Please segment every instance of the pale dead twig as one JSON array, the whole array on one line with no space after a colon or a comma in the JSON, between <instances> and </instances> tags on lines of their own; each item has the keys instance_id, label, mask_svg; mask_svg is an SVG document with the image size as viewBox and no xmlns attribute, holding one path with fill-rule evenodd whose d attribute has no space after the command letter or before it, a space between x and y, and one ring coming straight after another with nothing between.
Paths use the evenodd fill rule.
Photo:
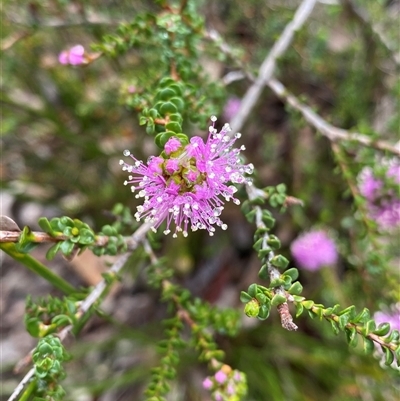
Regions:
<instances>
[{"instance_id":1,"label":"pale dead twig","mask_svg":"<svg viewBox=\"0 0 400 401\"><path fill-rule=\"evenodd\" d=\"M237 132L241 127L251 110L254 106L263 86L268 85L274 92L274 93L293 108L301 113L306 121L323 135L332 141L337 141L341 140L352 141L400 156L400 148L399 144L394 145L388 142L381 140L376 140L357 132L350 132L344 129L336 127L329 123L309 107L300 101L284 87L284 85L273 77L273 70L270 69L275 66L277 52L274 57L271 50L262 64L270 66L267 72L265 81L260 80L261 72L258 78L253 77L239 61L234 56L232 49L224 42L217 32L213 31L207 37L215 42L223 52L235 61L240 68L245 69L242 75L236 71L234 78L241 79L246 77L254 83L244 96L241 108L231 124L232 132ZM273 46L280 49L278 56L282 56L281 51L284 46ZM230 83L232 78L226 79ZM254 94L258 97L253 98Z\"/></svg>"},{"instance_id":2,"label":"pale dead twig","mask_svg":"<svg viewBox=\"0 0 400 401\"><path fill-rule=\"evenodd\" d=\"M285 28L282 34L275 43L260 67L258 76L254 82L247 91L242 100L240 109L231 122L231 127L233 132L237 132L241 129L250 113L259 98L266 83L273 75L275 68L277 59L283 55L289 46L293 39L295 32L301 28L310 15L317 1L315 0L303 0L303 1L297 10L292 20Z\"/></svg>"},{"instance_id":3,"label":"pale dead twig","mask_svg":"<svg viewBox=\"0 0 400 401\"><path fill-rule=\"evenodd\" d=\"M266 84L273 90L276 95L302 114L304 118L309 124L313 126L323 135L332 141L335 142L342 140L358 142L366 146L373 147L380 150L389 152L400 156L400 150L397 146L381 140L375 140L362 134L354 132L355 133L333 126L316 113L309 107L300 102L295 96L289 93L282 83L275 79L270 79Z\"/></svg>"}]
</instances>

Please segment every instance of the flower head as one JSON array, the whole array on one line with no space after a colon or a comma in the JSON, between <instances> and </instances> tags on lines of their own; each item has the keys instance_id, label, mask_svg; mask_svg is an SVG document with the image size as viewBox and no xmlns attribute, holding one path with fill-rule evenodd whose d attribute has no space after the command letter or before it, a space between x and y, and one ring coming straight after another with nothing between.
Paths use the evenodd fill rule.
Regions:
<instances>
[{"instance_id":1,"label":"flower head","mask_svg":"<svg viewBox=\"0 0 400 401\"><path fill-rule=\"evenodd\" d=\"M136 198L144 198L143 205L137 207L136 220L144 219L151 222L154 232L166 220L165 234L171 232L172 222L175 226L174 238L180 232L187 236L189 227L193 231L206 228L211 236L215 232L214 224L224 229L228 228L219 217L224 207L222 198L226 201L232 200L236 205L241 203L234 195L237 190L233 184L251 184L251 180L244 175L253 173L253 164L243 165L240 157L240 153L244 146L239 149L233 148L234 142L240 137L240 133L231 139L228 134L230 128L227 123L219 133L214 127L215 116L209 130L209 135L205 143L201 137L193 136L188 144L182 144L178 138L172 137L165 143L163 156L149 158L146 164L138 160L128 151L124 151L124 156L130 156L135 162L131 165L121 160L122 169L131 173L124 185L131 185L132 192L137 192Z\"/></svg>"},{"instance_id":2,"label":"flower head","mask_svg":"<svg viewBox=\"0 0 400 401\"><path fill-rule=\"evenodd\" d=\"M360 192L366 199L366 204L370 218L376 221L380 228L384 230L392 229L400 224L400 198L398 192L392 189L385 190L384 182L376 177L370 167L365 167L360 173L358 177L358 185ZM386 172L386 177L393 181L396 184L400 184L400 163L393 161Z\"/></svg>"},{"instance_id":3,"label":"flower head","mask_svg":"<svg viewBox=\"0 0 400 401\"><path fill-rule=\"evenodd\" d=\"M77 45L67 50L65 50L60 53L58 59L61 64L66 65L80 65L85 63L86 61L85 54L85 50L83 46L81 45Z\"/></svg>"},{"instance_id":4,"label":"flower head","mask_svg":"<svg viewBox=\"0 0 400 401\"><path fill-rule=\"evenodd\" d=\"M306 270L315 271L326 265L332 265L336 263L338 258L338 255L334 241L329 237L325 231L320 230L316 231L312 231L301 235L291 244L291 252L298 265Z\"/></svg>"},{"instance_id":5,"label":"flower head","mask_svg":"<svg viewBox=\"0 0 400 401\"><path fill-rule=\"evenodd\" d=\"M214 401L240 401L247 394L247 388L246 377L241 371L233 370L229 365L223 365L220 370L217 371L214 376L207 377L203 382L203 388L211 391L212 399Z\"/></svg>"},{"instance_id":6,"label":"flower head","mask_svg":"<svg viewBox=\"0 0 400 401\"><path fill-rule=\"evenodd\" d=\"M202 384L204 389L209 390L211 389L213 385L213 381L208 377L207 377L203 380Z\"/></svg>"},{"instance_id":7,"label":"flower head","mask_svg":"<svg viewBox=\"0 0 400 401\"><path fill-rule=\"evenodd\" d=\"M222 384L227 380L227 374L221 370L219 370L215 375L215 379L217 383Z\"/></svg>"}]
</instances>

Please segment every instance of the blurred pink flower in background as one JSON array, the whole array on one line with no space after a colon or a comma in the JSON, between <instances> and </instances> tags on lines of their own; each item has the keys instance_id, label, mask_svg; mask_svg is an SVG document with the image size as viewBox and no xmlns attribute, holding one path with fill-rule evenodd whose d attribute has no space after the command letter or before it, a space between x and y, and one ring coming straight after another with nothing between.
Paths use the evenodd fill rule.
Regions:
<instances>
[{"instance_id":1,"label":"blurred pink flower in background","mask_svg":"<svg viewBox=\"0 0 400 401\"><path fill-rule=\"evenodd\" d=\"M80 65L86 63L85 52L85 48L81 45L76 45L69 49L70 50L65 50L60 53L58 59L61 64L66 65Z\"/></svg>"},{"instance_id":2,"label":"blurred pink flower in background","mask_svg":"<svg viewBox=\"0 0 400 401\"><path fill-rule=\"evenodd\" d=\"M298 265L306 270L315 271L320 269L322 266L333 265L337 262L338 255L335 243L324 230L320 230L307 232L301 235L294 241L292 243L290 248L292 254Z\"/></svg>"},{"instance_id":3,"label":"blurred pink flower in background","mask_svg":"<svg viewBox=\"0 0 400 401\"><path fill-rule=\"evenodd\" d=\"M233 118L238 112L241 105L241 99L240 99L236 97L230 97L227 101L224 107L223 114L223 118L227 121L231 121Z\"/></svg>"},{"instance_id":4,"label":"blurred pink flower in background","mask_svg":"<svg viewBox=\"0 0 400 401\"><path fill-rule=\"evenodd\" d=\"M395 329L400 331L400 307L396 306L395 306L390 309L391 310L387 312L379 311L374 314L374 319L377 325L381 324L382 323L389 323L392 331L393 330Z\"/></svg>"},{"instance_id":5,"label":"blurred pink flower in background","mask_svg":"<svg viewBox=\"0 0 400 401\"><path fill-rule=\"evenodd\" d=\"M384 190L384 182L376 177L370 167L365 167L360 171L358 178L358 186L361 194L365 197L370 218L376 221L380 228L384 230L392 229L400 224L400 202L399 191L389 190ZM400 184L400 166L398 162L393 162L389 167L386 176L397 184Z\"/></svg>"}]
</instances>

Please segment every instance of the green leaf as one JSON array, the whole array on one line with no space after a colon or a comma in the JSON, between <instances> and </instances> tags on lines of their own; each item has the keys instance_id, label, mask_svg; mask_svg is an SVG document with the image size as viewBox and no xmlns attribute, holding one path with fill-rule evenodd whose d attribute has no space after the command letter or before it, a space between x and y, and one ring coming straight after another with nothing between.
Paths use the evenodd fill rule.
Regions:
<instances>
[{"instance_id":1,"label":"green leaf","mask_svg":"<svg viewBox=\"0 0 400 401\"><path fill-rule=\"evenodd\" d=\"M314 306L314 301L310 300L306 300L302 302L303 306L307 309L309 310L310 309Z\"/></svg>"},{"instance_id":2,"label":"green leaf","mask_svg":"<svg viewBox=\"0 0 400 401\"><path fill-rule=\"evenodd\" d=\"M280 286L284 284L284 281L280 278L275 278L277 279L273 279L270 283L270 287L272 288L275 288Z\"/></svg>"},{"instance_id":3,"label":"green leaf","mask_svg":"<svg viewBox=\"0 0 400 401\"><path fill-rule=\"evenodd\" d=\"M60 242L60 249L63 254L67 256L69 256L72 252L74 248L75 244L72 242L68 240Z\"/></svg>"},{"instance_id":4,"label":"green leaf","mask_svg":"<svg viewBox=\"0 0 400 401\"><path fill-rule=\"evenodd\" d=\"M81 223L80 220L77 219L73 220L69 217L67 216L62 216L59 220L59 225L63 226L64 227L73 227L78 225L78 223Z\"/></svg>"},{"instance_id":5,"label":"green leaf","mask_svg":"<svg viewBox=\"0 0 400 401\"><path fill-rule=\"evenodd\" d=\"M280 294L275 294L272 299L271 301L271 305L273 306L277 306L285 302L286 302L286 297L284 295Z\"/></svg>"},{"instance_id":6,"label":"green leaf","mask_svg":"<svg viewBox=\"0 0 400 401\"><path fill-rule=\"evenodd\" d=\"M386 322L379 324L379 325L377 329L373 331L373 333L379 336L384 336L388 334L390 330L390 324Z\"/></svg>"},{"instance_id":7,"label":"green leaf","mask_svg":"<svg viewBox=\"0 0 400 401\"><path fill-rule=\"evenodd\" d=\"M80 238L79 243L82 244L87 245L91 244L95 242L95 236L93 232L89 229L81 229L80 232Z\"/></svg>"},{"instance_id":8,"label":"green leaf","mask_svg":"<svg viewBox=\"0 0 400 401\"><path fill-rule=\"evenodd\" d=\"M281 255L276 255L270 262L272 265L280 269L284 269L288 266L289 262L290 261L283 256Z\"/></svg>"},{"instance_id":9,"label":"green leaf","mask_svg":"<svg viewBox=\"0 0 400 401\"><path fill-rule=\"evenodd\" d=\"M262 305L266 303L268 299L267 299L266 295L262 293L258 293L256 296L256 298L259 302Z\"/></svg>"},{"instance_id":10,"label":"green leaf","mask_svg":"<svg viewBox=\"0 0 400 401\"><path fill-rule=\"evenodd\" d=\"M245 214L246 219L249 223L253 223L255 219L256 212L255 210L251 210L251 211Z\"/></svg>"},{"instance_id":11,"label":"green leaf","mask_svg":"<svg viewBox=\"0 0 400 401\"><path fill-rule=\"evenodd\" d=\"M252 205L256 205L260 206L264 204L265 203L265 199L262 197L258 196L250 200L250 202ZM264 212L268 212L266 214L270 216L270 212L269 211L263 211L263 213L264 215Z\"/></svg>"},{"instance_id":12,"label":"green leaf","mask_svg":"<svg viewBox=\"0 0 400 401\"><path fill-rule=\"evenodd\" d=\"M46 254L46 259L48 260L53 260L58 251L61 245L61 242L58 242L49 248Z\"/></svg>"},{"instance_id":13,"label":"green leaf","mask_svg":"<svg viewBox=\"0 0 400 401\"><path fill-rule=\"evenodd\" d=\"M268 267L265 263L261 268L258 274L259 278L265 280L267 280L269 276L268 273Z\"/></svg>"},{"instance_id":14,"label":"green leaf","mask_svg":"<svg viewBox=\"0 0 400 401\"><path fill-rule=\"evenodd\" d=\"M175 134L173 132L169 131L167 132L162 132L156 135L155 140L156 145L161 148L164 148L165 145L168 140L173 136L175 136Z\"/></svg>"},{"instance_id":15,"label":"green leaf","mask_svg":"<svg viewBox=\"0 0 400 401\"><path fill-rule=\"evenodd\" d=\"M263 244L263 238L258 239L255 243L254 242L253 249L257 251L261 249Z\"/></svg>"},{"instance_id":16,"label":"green leaf","mask_svg":"<svg viewBox=\"0 0 400 401\"><path fill-rule=\"evenodd\" d=\"M385 358L385 365L389 366L393 363L394 359L394 354L389 348L385 347L381 347L383 352L384 352Z\"/></svg>"},{"instance_id":17,"label":"green leaf","mask_svg":"<svg viewBox=\"0 0 400 401\"><path fill-rule=\"evenodd\" d=\"M252 284L248 287L248 291L247 291L249 295L253 298L255 298L255 297L257 293L257 288L258 288L257 284L254 283Z\"/></svg>"},{"instance_id":18,"label":"green leaf","mask_svg":"<svg viewBox=\"0 0 400 401\"><path fill-rule=\"evenodd\" d=\"M165 125L166 130L176 133L181 133L182 131L182 129L181 124L180 124L176 122L170 122Z\"/></svg>"},{"instance_id":19,"label":"green leaf","mask_svg":"<svg viewBox=\"0 0 400 401\"><path fill-rule=\"evenodd\" d=\"M364 337L364 345L363 347L365 352L369 354L373 352L374 348L374 343L370 338L366 337Z\"/></svg>"},{"instance_id":20,"label":"green leaf","mask_svg":"<svg viewBox=\"0 0 400 401\"><path fill-rule=\"evenodd\" d=\"M329 320L334 333L335 334L337 335L339 333L339 329L337 323L332 319Z\"/></svg>"},{"instance_id":21,"label":"green leaf","mask_svg":"<svg viewBox=\"0 0 400 401\"><path fill-rule=\"evenodd\" d=\"M68 316L64 314L63 314L55 316L52 320L51 323L57 325L58 327L63 326L65 326L73 323L71 317Z\"/></svg>"},{"instance_id":22,"label":"green leaf","mask_svg":"<svg viewBox=\"0 0 400 401\"><path fill-rule=\"evenodd\" d=\"M34 242L35 238L35 237L32 233L31 229L27 226L25 226L22 231L19 238L18 242L16 244L16 248L18 252L25 253L29 253L29 251L35 248L38 244Z\"/></svg>"},{"instance_id":23,"label":"green leaf","mask_svg":"<svg viewBox=\"0 0 400 401\"><path fill-rule=\"evenodd\" d=\"M302 303L298 302L295 303L296 311L296 318L300 316L303 312L304 311L304 307L303 307Z\"/></svg>"},{"instance_id":24,"label":"green leaf","mask_svg":"<svg viewBox=\"0 0 400 401\"><path fill-rule=\"evenodd\" d=\"M286 192L286 185L282 183L280 185L279 183L276 187L276 191L281 194L285 194Z\"/></svg>"},{"instance_id":25,"label":"green leaf","mask_svg":"<svg viewBox=\"0 0 400 401\"><path fill-rule=\"evenodd\" d=\"M264 320L268 318L270 313L270 309L269 304L264 304L260 306L259 312L257 318L260 320Z\"/></svg>"},{"instance_id":26,"label":"green leaf","mask_svg":"<svg viewBox=\"0 0 400 401\"><path fill-rule=\"evenodd\" d=\"M376 325L375 321L371 319L372 320L367 321L364 325L361 330L362 333L365 337L376 330Z\"/></svg>"},{"instance_id":27,"label":"green leaf","mask_svg":"<svg viewBox=\"0 0 400 401\"><path fill-rule=\"evenodd\" d=\"M353 346L351 347L356 347L358 342L358 338L356 328L354 327L346 327L345 329L346 339L349 345Z\"/></svg>"},{"instance_id":28,"label":"green leaf","mask_svg":"<svg viewBox=\"0 0 400 401\"><path fill-rule=\"evenodd\" d=\"M147 124L148 118L149 117L144 116L140 116L139 121L139 125L142 126L146 124Z\"/></svg>"},{"instance_id":29,"label":"green leaf","mask_svg":"<svg viewBox=\"0 0 400 401\"><path fill-rule=\"evenodd\" d=\"M268 238L267 243L272 249L276 250L280 248L281 247L281 243L279 239L276 236L272 235Z\"/></svg>"},{"instance_id":30,"label":"green leaf","mask_svg":"<svg viewBox=\"0 0 400 401\"><path fill-rule=\"evenodd\" d=\"M291 277L293 282L295 280L299 277L299 272L297 268L290 268L284 272L284 275L287 275Z\"/></svg>"},{"instance_id":31,"label":"green leaf","mask_svg":"<svg viewBox=\"0 0 400 401\"><path fill-rule=\"evenodd\" d=\"M246 303L251 301L254 298L247 293L248 292L241 291L240 296L240 300L242 303Z\"/></svg>"},{"instance_id":32,"label":"green leaf","mask_svg":"<svg viewBox=\"0 0 400 401\"><path fill-rule=\"evenodd\" d=\"M165 88L158 92L157 97L158 97L162 100L166 101L175 96L176 96L176 94L174 90L169 87Z\"/></svg>"},{"instance_id":33,"label":"green leaf","mask_svg":"<svg viewBox=\"0 0 400 401\"><path fill-rule=\"evenodd\" d=\"M168 102L164 102L159 109L159 111L162 116L167 116L165 115L176 113L178 110L177 106L173 103L169 101Z\"/></svg>"},{"instance_id":34,"label":"green leaf","mask_svg":"<svg viewBox=\"0 0 400 401\"><path fill-rule=\"evenodd\" d=\"M185 103L183 99L179 97L174 97L168 100L173 104L174 105L175 105L178 111L183 112L185 107ZM174 112L173 110L172 113Z\"/></svg>"},{"instance_id":35,"label":"green leaf","mask_svg":"<svg viewBox=\"0 0 400 401\"><path fill-rule=\"evenodd\" d=\"M38 223L41 229L48 234L52 236L56 235L55 234L51 225L48 219L44 217L40 217L42 218L39 218Z\"/></svg>"},{"instance_id":36,"label":"green leaf","mask_svg":"<svg viewBox=\"0 0 400 401\"><path fill-rule=\"evenodd\" d=\"M36 317L31 317L25 320L25 326L28 333L33 337L39 337L40 329L40 320Z\"/></svg>"},{"instance_id":37,"label":"green leaf","mask_svg":"<svg viewBox=\"0 0 400 401\"><path fill-rule=\"evenodd\" d=\"M176 114L171 114L169 115L169 119L172 123L172 121L176 122L180 124L182 124L183 120L182 115L178 113L174 113Z\"/></svg>"},{"instance_id":38,"label":"green leaf","mask_svg":"<svg viewBox=\"0 0 400 401\"><path fill-rule=\"evenodd\" d=\"M349 323L350 319L350 314L346 313L345 314L338 316L338 324L341 330L344 330L345 326Z\"/></svg>"},{"instance_id":39,"label":"green leaf","mask_svg":"<svg viewBox=\"0 0 400 401\"><path fill-rule=\"evenodd\" d=\"M296 281L296 282L292 284L290 288L288 289L288 293L294 295L299 295L301 294L303 290L303 286L299 283L301 282Z\"/></svg>"}]
</instances>

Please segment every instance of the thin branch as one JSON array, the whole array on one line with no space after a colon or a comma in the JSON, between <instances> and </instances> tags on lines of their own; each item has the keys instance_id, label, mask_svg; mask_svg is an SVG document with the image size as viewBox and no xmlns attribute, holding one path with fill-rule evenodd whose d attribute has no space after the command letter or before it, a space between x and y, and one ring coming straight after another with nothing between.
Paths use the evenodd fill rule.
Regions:
<instances>
[{"instance_id":1,"label":"thin branch","mask_svg":"<svg viewBox=\"0 0 400 401\"><path fill-rule=\"evenodd\" d=\"M365 135L358 133L352 133L344 129L336 127L329 123L316 113L309 107L300 101L285 88L283 84L274 78L270 77L264 84L270 87L276 95L302 114L305 120L322 134L334 142L342 140L350 141L354 141L366 146L371 147L400 156L400 141L395 145L385 141L372 139ZM246 71L246 67L241 64L230 47L225 43L223 43L221 37L215 32L207 37L214 40L218 47L234 61L240 68L244 68L244 75L235 74L235 78L241 79L245 76L256 84L256 80L251 74ZM232 132L237 132L238 128L235 130L231 122ZM248 91L241 103L243 103L249 91ZM235 118L240 115L240 110L239 112ZM266 60L270 57L269 53Z\"/></svg>"},{"instance_id":2,"label":"thin branch","mask_svg":"<svg viewBox=\"0 0 400 401\"><path fill-rule=\"evenodd\" d=\"M121 255L118 259L107 272L107 274L117 275L121 270L125 264L134 249L136 249L141 241L145 238L146 233L150 230L151 223L147 222L140 226L131 237L132 248L131 251ZM101 280L80 304L77 311L77 317L78 319L84 316L95 303L99 300L109 284L107 283L106 279ZM34 375L34 369L32 367L18 385L7 401L15 401L26 385ZM68 325L58 333L58 336L62 342L66 339L73 329L73 325Z\"/></svg>"},{"instance_id":3,"label":"thin branch","mask_svg":"<svg viewBox=\"0 0 400 401\"><path fill-rule=\"evenodd\" d=\"M348 10L351 14L359 23L365 27L369 28L382 45L387 49L395 63L400 67L400 53L399 49L396 49L394 44L386 35L381 26L374 24L368 14L365 10L360 8L354 4L352 0L340 0L342 6Z\"/></svg>"},{"instance_id":4,"label":"thin branch","mask_svg":"<svg viewBox=\"0 0 400 401\"><path fill-rule=\"evenodd\" d=\"M52 236L44 232L32 231L29 235L33 238L29 240L33 243L51 243L63 241L68 240L70 237L63 234ZM14 231L0 230L0 243L16 243L20 241L21 231ZM96 236L94 242L89 245L96 246L106 246L110 240L110 236L106 236ZM127 246L127 250L132 250L136 248L137 245L136 242L132 236L124 237L124 241Z\"/></svg>"},{"instance_id":5,"label":"thin branch","mask_svg":"<svg viewBox=\"0 0 400 401\"><path fill-rule=\"evenodd\" d=\"M35 371L32 367L20 382L17 386L14 391L8 399L8 401L14 401L18 398L20 393L22 392L24 388L28 383L33 376Z\"/></svg>"},{"instance_id":6,"label":"thin branch","mask_svg":"<svg viewBox=\"0 0 400 401\"><path fill-rule=\"evenodd\" d=\"M289 93L282 83L275 79L270 79L266 84L273 90L276 95L300 112L308 123L313 126L322 134L334 142L342 140L351 141L355 141L364 145L378 149L383 151L387 151L400 156L400 149L394 145L382 140L376 140L369 138L369 137L359 133L353 133L343 129L333 126L316 113L309 107L300 102L295 96Z\"/></svg>"},{"instance_id":7,"label":"thin branch","mask_svg":"<svg viewBox=\"0 0 400 401\"><path fill-rule=\"evenodd\" d=\"M251 87L247 91L241 103L241 107L231 122L232 131L237 133L241 129L260 96L263 89L267 81L273 76L277 59L283 55L288 48L292 41L296 31L300 29L309 17L317 1L315 0L303 0L302 4L300 5L295 14L292 21L286 26L282 34L273 46L271 50L259 69L259 73L257 78Z\"/></svg>"}]
</instances>

